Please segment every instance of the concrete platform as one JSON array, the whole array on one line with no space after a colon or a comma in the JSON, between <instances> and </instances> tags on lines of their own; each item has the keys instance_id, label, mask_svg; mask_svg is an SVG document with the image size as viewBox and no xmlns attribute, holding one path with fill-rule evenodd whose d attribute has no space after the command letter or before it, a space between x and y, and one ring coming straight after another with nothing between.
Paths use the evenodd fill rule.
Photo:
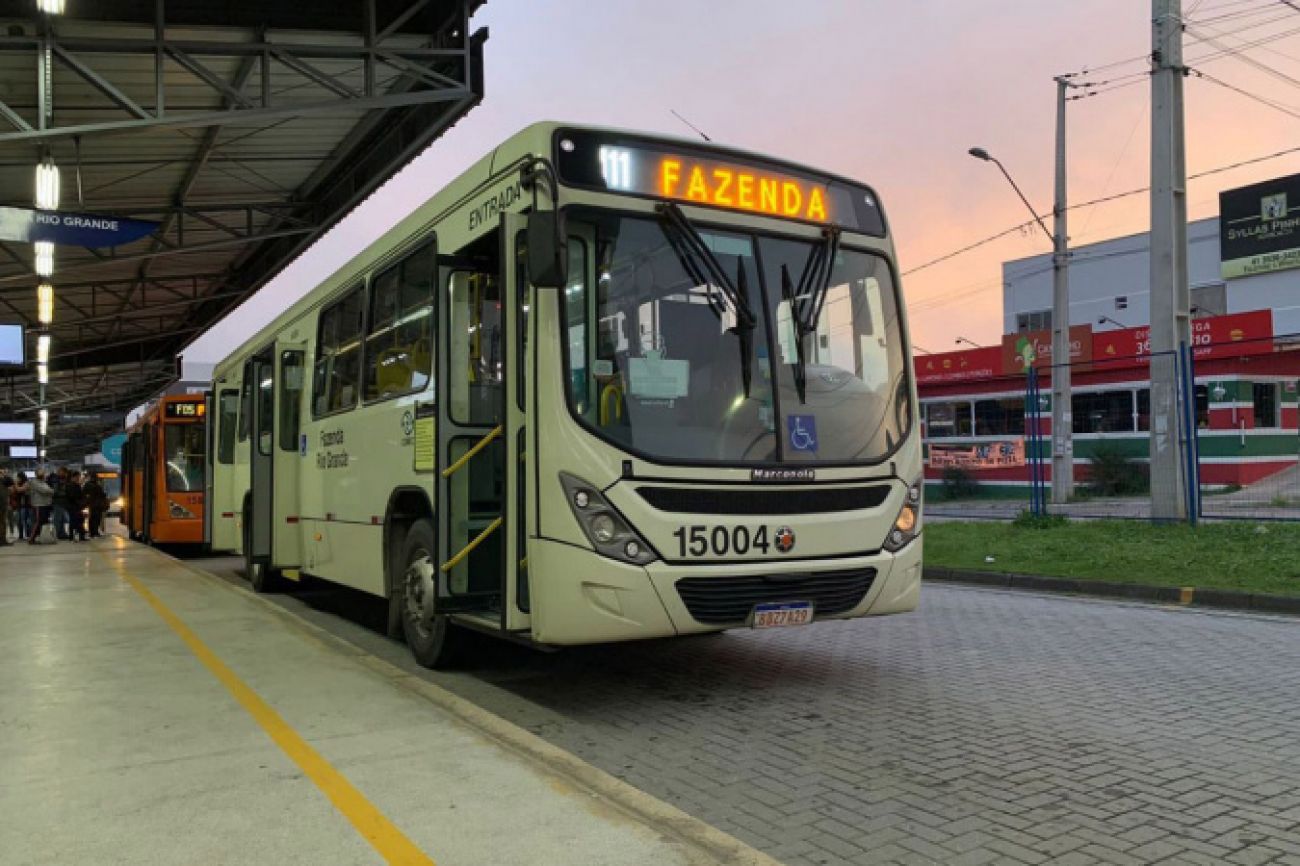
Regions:
<instances>
[{"instance_id":1,"label":"concrete platform","mask_svg":"<svg viewBox=\"0 0 1300 866\"><path fill-rule=\"evenodd\" d=\"M251 595L149 548L112 536L89 543L0 548L0 861L6 864L422 863L457 864L769 864L775 861L424 681L344 644Z\"/></svg>"}]
</instances>

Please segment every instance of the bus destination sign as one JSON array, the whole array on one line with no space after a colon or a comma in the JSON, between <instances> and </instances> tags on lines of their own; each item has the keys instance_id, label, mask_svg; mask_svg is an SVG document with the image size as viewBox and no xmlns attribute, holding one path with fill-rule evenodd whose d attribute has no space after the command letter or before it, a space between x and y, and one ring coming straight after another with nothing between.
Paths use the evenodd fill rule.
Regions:
<instances>
[{"instance_id":1,"label":"bus destination sign","mask_svg":"<svg viewBox=\"0 0 1300 866\"><path fill-rule=\"evenodd\" d=\"M557 136L557 162L562 180L577 186L821 224L831 224L877 236L884 236L884 223L875 195L868 188L826 177L682 145L650 142L591 132L561 131Z\"/></svg>"},{"instance_id":2,"label":"bus destination sign","mask_svg":"<svg viewBox=\"0 0 1300 866\"><path fill-rule=\"evenodd\" d=\"M205 417L206 404L197 402L169 402L164 405L164 417L168 419L198 420Z\"/></svg>"}]
</instances>

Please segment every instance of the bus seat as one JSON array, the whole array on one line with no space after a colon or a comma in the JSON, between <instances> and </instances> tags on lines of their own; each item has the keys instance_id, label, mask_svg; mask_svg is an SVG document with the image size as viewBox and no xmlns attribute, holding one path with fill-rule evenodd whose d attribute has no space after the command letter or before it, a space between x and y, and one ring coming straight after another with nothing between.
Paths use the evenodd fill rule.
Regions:
<instances>
[{"instance_id":1,"label":"bus seat","mask_svg":"<svg viewBox=\"0 0 1300 866\"><path fill-rule=\"evenodd\" d=\"M379 353L376 369L376 388L380 396L410 390L414 372L411 362L411 348L404 346L394 346Z\"/></svg>"}]
</instances>

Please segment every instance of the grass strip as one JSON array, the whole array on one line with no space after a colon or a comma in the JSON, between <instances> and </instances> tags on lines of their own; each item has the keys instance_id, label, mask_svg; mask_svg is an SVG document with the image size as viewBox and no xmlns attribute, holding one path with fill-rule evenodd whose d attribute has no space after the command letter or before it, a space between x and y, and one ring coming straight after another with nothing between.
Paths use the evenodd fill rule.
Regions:
<instances>
[{"instance_id":1,"label":"grass strip","mask_svg":"<svg viewBox=\"0 0 1300 866\"><path fill-rule=\"evenodd\" d=\"M1193 528L1186 525L1161 525L1135 521L1018 522L947 522L927 524L924 535L926 565L977 571L989 571L1107 581L1116 583L1201 587L1283 595L1300 596L1300 524L1214 523Z\"/></svg>"}]
</instances>

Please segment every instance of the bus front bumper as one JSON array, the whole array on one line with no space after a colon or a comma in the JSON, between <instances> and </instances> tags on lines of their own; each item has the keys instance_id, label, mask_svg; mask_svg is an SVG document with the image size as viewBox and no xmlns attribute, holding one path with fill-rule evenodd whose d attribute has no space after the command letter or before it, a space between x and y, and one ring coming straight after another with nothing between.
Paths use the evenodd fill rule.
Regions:
<instances>
[{"instance_id":1,"label":"bus front bumper","mask_svg":"<svg viewBox=\"0 0 1300 866\"><path fill-rule=\"evenodd\" d=\"M709 578L762 580L775 572L771 562L733 563L714 565L684 565L655 562L645 567L618 562L572 545L531 538L529 551L530 569L535 581L532 596L532 634L537 643L571 645L696 634L749 626L751 605L742 590L727 592L718 587L731 609L744 612L724 622L697 619L689 608L677 583L688 578L697 589L703 587L706 607L712 587L706 584ZM796 566L799 575L772 583L789 585L789 593L781 593L781 601L802 601L809 592L801 588L801 578L847 580L847 588L837 588L831 593L840 603L833 613L819 612L814 598L815 620L838 619L906 612L917 607L921 582L923 534L896 554L882 552L865 556L801 562L783 559L783 571ZM857 586L869 584L857 601ZM768 592L762 600L775 600ZM692 601L699 613L700 602Z\"/></svg>"}]
</instances>

